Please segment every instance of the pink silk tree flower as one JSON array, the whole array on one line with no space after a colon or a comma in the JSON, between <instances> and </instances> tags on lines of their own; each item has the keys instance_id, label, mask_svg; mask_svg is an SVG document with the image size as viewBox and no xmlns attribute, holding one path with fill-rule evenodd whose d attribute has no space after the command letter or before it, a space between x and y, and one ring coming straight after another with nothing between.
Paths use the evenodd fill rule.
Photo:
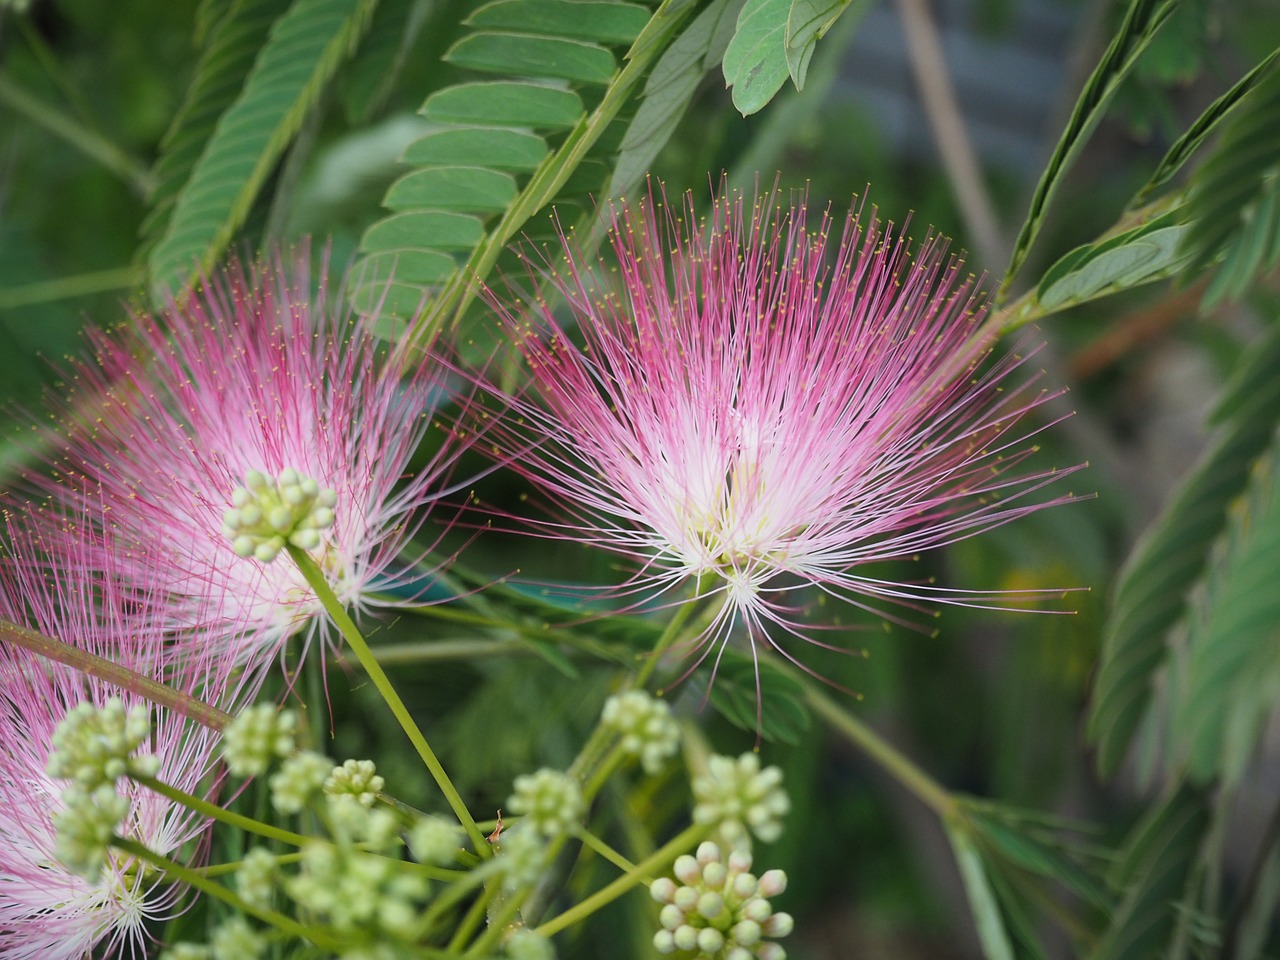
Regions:
<instances>
[{"instance_id":1,"label":"pink silk tree flower","mask_svg":"<svg viewBox=\"0 0 1280 960\"><path fill-rule=\"evenodd\" d=\"M291 263L275 258L246 271L235 264L204 282L194 295L157 317L136 313L120 332L90 334L96 361L75 364L71 393L62 408L71 438L53 466L54 477L33 482L57 503L103 505L105 551L122 556L121 575L159 581L160 614L172 625L197 628L207 619L245 623L244 635L230 639L240 660L260 668L296 632L327 632L320 603L289 559L268 562L284 541L256 555L242 496L290 476L294 492L312 483L326 517L305 545L329 575L340 601L361 611L373 606L402 604L425 587L427 575L392 564L418 530L463 447L452 435L410 468L442 391L442 368L428 354L389 353L370 330L370 321L349 313L343 295L312 289L306 249Z\"/></svg>"},{"instance_id":2,"label":"pink silk tree flower","mask_svg":"<svg viewBox=\"0 0 1280 960\"><path fill-rule=\"evenodd\" d=\"M67 714L82 702L100 706L117 696L126 709L148 705L139 696L5 642L0 644L0 955L11 960L80 960L88 956L143 956L146 937L144 922L164 918L181 909L182 888L123 854L109 852L101 874L89 880L59 860L55 820L64 810L62 795L66 782L48 776L54 731ZM46 518L36 525L10 515L7 541L0 553L0 618L65 642L154 679L162 676L181 690L218 699L231 681L229 658L190 657L192 648L179 646L145 614L153 600L143 584L122 582L114 570L102 570L82 538L87 528L77 524L63 525L56 561L44 550L44 537L59 526ZM150 707L151 734L143 750L156 758L159 779L188 793L206 797L218 786L217 734L167 710ZM161 854L191 862L206 852L209 819L123 778L116 785L129 807L116 832ZM75 563L77 554L91 563Z\"/></svg>"},{"instance_id":3,"label":"pink silk tree flower","mask_svg":"<svg viewBox=\"0 0 1280 960\"><path fill-rule=\"evenodd\" d=\"M893 583L866 573L865 564L903 558L971 536L1048 505L1028 497L1063 472L1017 474L1014 469L1032 449L1025 441L1040 428L1027 418L1048 396L1031 383L1012 381L1018 358L991 359L991 340L978 335L985 310L976 282L931 234L912 257L908 239L854 210L839 233L828 216L811 232L803 204L784 211L768 196L748 210L741 197L719 197L709 222L698 221L691 198L679 210L650 198L614 213L611 236L617 266L598 264L607 282L565 242L562 266L531 262L532 302L498 307L528 366L530 382L494 428L491 443L551 499L558 516L539 525L542 532L600 546L634 559L638 569L620 590L657 597L690 580L698 597L722 599L714 620L698 639L702 660L736 624L783 653L785 635L813 638L783 594L808 584L895 621L894 604L916 609L923 600L980 606L1024 603L1028 596L948 590L925 583ZM549 287L564 301L561 310L538 291Z\"/></svg>"}]
</instances>

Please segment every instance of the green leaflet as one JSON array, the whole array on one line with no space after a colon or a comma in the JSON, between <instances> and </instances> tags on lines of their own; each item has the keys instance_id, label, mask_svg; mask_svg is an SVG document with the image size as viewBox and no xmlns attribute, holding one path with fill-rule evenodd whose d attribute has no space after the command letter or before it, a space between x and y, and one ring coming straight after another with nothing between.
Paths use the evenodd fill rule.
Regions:
<instances>
[{"instance_id":1,"label":"green leaflet","mask_svg":"<svg viewBox=\"0 0 1280 960\"><path fill-rule=\"evenodd\" d=\"M1231 507L1225 534L1215 549L1205 589L1196 596L1190 616L1187 660L1173 724L1174 756L1186 756L1191 776L1203 784L1219 778L1230 785L1238 782L1253 755L1266 722L1276 707L1280 686L1280 592L1276 585L1277 559L1280 555L1280 497L1276 488L1280 462L1280 445L1258 461L1250 476L1248 489Z\"/></svg>"},{"instance_id":2,"label":"green leaflet","mask_svg":"<svg viewBox=\"0 0 1280 960\"><path fill-rule=\"evenodd\" d=\"M1151 700L1154 673L1167 659L1167 632L1183 617L1189 592L1204 572L1211 548L1226 523L1228 506L1245 486L1255 461L1270 444L1280 413L1280 379L1273 374L1280 366L1280 327L1273 327L1264 341L1246 355L1225 392L1214 419L1225 424L1220 435L1131 554L1120 574L1105 633L1087 730L1098 747L1098 765L1105 775L1116 770Z\"/></svg>"},{"instance_id":3,"label":"green leaflet","mask_svg":"<svg viewBox=\"0 0 1280 960\"><path fill-rule=\"evenodd\" d=\"M1123 24L1086 83L1036 188L997 297L1000 302L1022 265L1041 228L1046 212L1067 170L1100 120L1121 82L1172 12L1177 0L1133 0Z\"/></svg>"},{"instance_id":4,"label":"green leaflet","mask_svg":"<svg viewBox=\"0 0 1280 960\"><path fill-rule=\"evenodd\" d=\"M641 94L640 104L623 137L605 196L615 198L623 195L639 183L664 145L668 142L706 73L721 60L727 40L725 28L727 19L731 25L741 0L713 0L674 41L654 66Z\"/></svg>"},{"instance_id":5,"label":"green leaflet","mask_svg":"<svg viewBox=\"0 0 1280 960\"><path fill-rule=\"evenodd\" d=\"M1183 251L1191 258L1191 269L1198 272L1217 262L1215 274L1205 294L1205 305L1241 297L1258 274L1280 264L1280 70L1273 64L1235 109L1221 142L1193 177L1186 207L1193 227L1183 241Z\"/></svg>"},{"instance_id":6,"label":"green leaflet","mask_svg":"<svg viewBox=\"0 0 1280 960\"><path fill-rule=\"evenodd\" d=\"M791 0L747 0L738 17L736 30L724 53L723 70L726 83L731 88L734 106L745 116L759 111L773 98L789 75L785 40Z\"/></svg>"},{"instance_id":7,"label":"green leaflet","mask_svg":"<svg viewBox=\"0 0 1280 960\"><path fill-rule=\"evenodd\" d=\"M244 222L262 186L341 63L350 54L368 22L376 0L297 0L275 23L234 103L220 115L214 131L178 197L164 235L148 258L152 297L162 299L166 291L177 293L187 288L198 271L210 269L225 251L235 232Z\"/></svg>"},{"instance_id":8,"label":"green leaflet","mask_svg":"<svg viewBox=\"0 0 1280 960\"><path fill-rule=\"evenodd\" d=\"M1112 872L1111 882L1120 899L1112 921L1088 956L1088 960L1155 960L1168 956L1168 947L1184 916L1177 906L1184 898L1209 821L1206 796L1198 790L1183 785L1161 805L1155 808L1134 828Z\"/></svg>"},{"instance_id":9,"label":"green leaflet","mask_svg":"<svg viewBox=\"0 0 1280 960\"><path fill-rule=\"evenodd\" d=\"M197 34L207 36L182 103L160 145L160 152L153 168L157 186L148 199L150 208L139 230L141 242L136 255L142 261L166 233L178 195L188 180L214 132L219 119L235 100L273 23L287 8L288 0L241 0L231 3L201 5Z\"/></svg>"}]
</instances>

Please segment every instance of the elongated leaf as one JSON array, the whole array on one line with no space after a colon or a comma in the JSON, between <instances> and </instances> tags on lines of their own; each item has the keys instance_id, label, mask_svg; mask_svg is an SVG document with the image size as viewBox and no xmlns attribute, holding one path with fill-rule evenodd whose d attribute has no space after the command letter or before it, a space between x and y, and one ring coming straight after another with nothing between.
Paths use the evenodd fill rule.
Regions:
<instances>
[{"instance_id":1,"label":"elongated leaf","mask_svg":"<svg viewBox=\"0 0 1280 960\"><path fill-rule=\"evenodd\" d=\"M1229 90L1214 101L1168 150L1148 182L1130 203L1131 208L1139 206L1149 195L1173 177L1204 142L1231 113L1235 107L1257 84L1280 54L1278 49L1256 66Z\"/></svg>"},{"instance_id":2,"label":"elongated leaf","mask_svg":"<svg viewBox=\"0 0 1280 960\"><path fill-rule=\"evenodd\" d=\"M470 26L592 41L607 44L628 44L634 41L649 21L650 11L639 4L601 0L496 0L479 8L468 17L465 23Z\"/></svg>"},{"instance_id":3,"label":"elongated leaf","mask_svg":"<svg viewBox=\"0 0 1280 960\"><path fill-rule=\"evenodd\" d=\"M1216 274L1205 294L1206 305L1242 295L1259 272L1273 268L1280 259L1280 70L1274 63L1242 100L1227 127L1222 140L1192 181L1187 207L1193 226L1184 241L1184 251L1190 255L1192 270L1199 271L1220 258Z\"/></svg>"},{"instance_id":4,"label":"elongated leaf","mask_svg":"<svg viewBox=\"0 0 1280 960\"><path fill-rule=\"evenodd\" d=\"M811 725L811 717L803 703L804 691L800 685L766 662L756 663L750 656L725 649L711 679L710 702L720 714L740 729L756 734L766 740L797 744Z\"/></svg>"},{"instance_id":5,"label":"elongated leaf","mask_svg":"<svg viewBox=\"0 0 1280 960\"><path fill-rule=\"evenodd\" d=\"M1133 0L1123 24L1087 81L1074 107L1066 127L1053 152L1034 193L998 295L1000 300L1018 272L1039 232L1049 206L1065 173L1102 117L1121 81L1173 11L1176 0Z\"/></svg>"},{"instance_id":6,"label":"elongated leaf","mask_svg":"<svg viewBox=\"0 0 1280 960\"><path fill-rule=\"evenodd\" d=\"M641 102L622 140L609 184L605 191L606 197L617 197L631 190L643 177L678 125L704 76L723 57L723 48L715 42L725 34L724 25L727 18L735 17L741 0L714 0L670 46L654 66L641 95Z\"/></svg>"},{"instance_id":7,"label":"elongated leaf","mask_svg":"<svg viewBox=\"0 0 1280 960\"><path fill-rule=\"evenodd\" d=\"M383 202L388 209L395 211L429 208L486 213L502 212L516 195L515 180L508 174L483 167L453 166L449 167L430 167L409 173L392 184Z\"/></svg>"},{"instance_id":8,"label":"elongated leaf","mask_svg":"<svg viewBox=\"0 0 1280 960\"><path fill-rule=\"evenodd\" d=\"M1183 786L1135 827L1113 871L1112 883L1122 898L1110 925L1088 956L1090 960L1158 960L1165 957L1179 918L1178 904L1186 894L1189 879L1209 822L1207 802L1201 791Z\"/></svg>"},{"instance_id":9,"label":"elongated leaf","mask_svg":"<svg viewBox=\"0 0 1280 960\"><path fill-rule=\"evenodd\" d=\"M461 84L438 92L429 97L420 111L427 119L442 123L469 124L484 124L546 130L568 129L578 122L584 111L581 99L572 91L526 82L501 81Z\"/></svg>"},{"instance_id":10,"label":"elongated leaf","mask_svg":"<svg viewBox=\"0 0 1280 960\"><path fill-rule=\"evenodd\" d=\"M787 21L784 42L788 72L797 90L803 89L809 65L817 43L827 32L853 0L791 0Z\"/></svg>"},{"instance_id":11,"label":"elongated leaf","mask_svg":"<svg viewBox=\"0 0 1280 960\"><path fill-rule=\"evenodd\" d=\"M179 195L167 231L148 259L153 297L162 298L165 290L180 291L188 286L195 271L212 268L245 218L261 187L342 61L349 55L369 19L375 0L295 0L289 11L274 24L270 36L234 104L223 115L185 187Z\"/></svg>"},{"instance_id":12,"label":"elongated leaf","mask_svg":"<svg viewBox=\"0 0 1280 960\"><path fill-rule=\"evenodd\" d=\"M414 142L405 151L403 162L417 166L441 166L464 165L482 157L487 167L497 170L528 172L536 168L548 152L545 141L540 137L522 130L487 127L460 127L434 131Z\"/></svg>"},{"instance_id":13,"label":"elongated leaf","mask_svg":"<svg viewBox=\"0 0 1280 960\"><path fill-rule=\"evenodd\" d=\"M537 36L512 32L480 31L461 38L446 52L444 59L454 65L484 72L510 74L539 78L561 78L585 84L607 85L615 73L616 65L613 55L602 46L574 39Z\"/></svg>"},{"instance_id":14,"label":"elongated leaf","mask_svg":"<svg viewBox=\"0 0 1280 960\"><path fill-rule=\"evenodd\" d=\"M976 846L963 825L949 822L946 827L983 951L986 960L1015 960L1015 953L995 894L988 879L985 866Z\"/></svg>"},{"instance_id":15,"label":"elongated leaf","mask_svg":"<svg viewBox=\"0 0 1280 960\"><path fill-rule=\"evenodd\" d=\"M1178 275L1187 265L1189 258L1179 247L1188 227L1165 218L1096 244L1082 246L1068 253L1044 274L1037 289L1038 307L1046 314L1144 284Z\"/></svg>"},{"instance_id":16,"label":"elongated leaf","mask_svg":"<svg viewBox=\"0 0 1280 960\"><path fill-rule=\"evenodd\" d=\"M1200 461L1134 551L1121 572L1105 630L1088 730L1098 749L1098 765L1105 775L1116 770L1151 699L1153 675L1167 656L1166 634L1184 614L1188 591L1204 571L1210 548L1225 526L1227 506L1243 490L1253 464L1268 446L1280 414L1280 378L1273 375L1280 366L1280 329L1273 329L1258 349L1247 356L1224 395L1221 407L1232 414L1219 439Z\"/></svg>"},{"instance_id":17,"label":"elongated leaf","mask_svg":"<svg viewBox=\"0 0 1280 960\"><path fill-rule=\"evenodd\" d=\"M353 125L365 124L384 104L400 78L426 19L425 14L429 0L379 0L371 24L356 56L345 73L342 88L343 101L348 118Z\"/></svg>"},{"instance_id":18,"label":"elongated leaf","mask_svg":"<svg viewBox=\"0 0 1280 960\"><path fill-rule=\"evenodd\" d=\"M182 103L160 145L160 154L153 168L156 187L149 199L150 209L140 228L139 256L144 259L166 231L172 216L175 202L211 137L220 116L234 101L275 21L288 8L288 0L238 0L222 4L217 11L202 9L202 15L211 19L199 28L201 33L208 32L208 41L201 51L193 76Z\"/></svg>"},{"instance_id":19,"label":"elongated leaf","mask_svg":"<svg viewBox=\"0 0 1280 960\"><path fill-rule=\"evenodd\" d=\"M1215 552L1213 568L1190 616L1189 649L1184 695L1176 715L1175 734L1186 749L1191 775L1204 783L1220 778L1229 784L1238 782L1257 745L1266 720L1276 708L1280 684L1280 589L1276 588L1277 560L1280 556L1280 491L1276 490L1280 469L1280 447L1275 448L1255 466L1246 493L1233 507L1224 541Z\"/></svg>"},{"instance_id":20,"label":"elongated leaf","mask_svg":"<svg viewBox=\"0 0 1280 960\"><path fill-rule=\"evenodd\" d=\"M726 84L732 88L733 104L744 117L757 112L773 98L789 75L786 41L786 33L791 0L747 0L738 17L736 30L724 54L723 69Z\"/></svg>"}]
</instances>

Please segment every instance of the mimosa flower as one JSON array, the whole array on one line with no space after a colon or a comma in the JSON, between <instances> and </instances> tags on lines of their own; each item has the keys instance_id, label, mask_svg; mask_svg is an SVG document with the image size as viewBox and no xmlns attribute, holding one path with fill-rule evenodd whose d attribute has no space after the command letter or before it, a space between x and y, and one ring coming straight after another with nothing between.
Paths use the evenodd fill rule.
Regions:
<instances>
[{"instance_id":1,"label":"mimosa flower","mask_svg":"<svg viewBox=\"0 0 1280 960\"><path fill-rule=\"evenodd\" d=\"M58 819L65 813L64 792L77 783L49 775L73 776L58 759L74 761L78 744L54 736L65 716L112 703L115 714L129 717L121 750L137 747L149 757L135 766L184 791L204 797L217 786L216 733L63 664L48 662L7 642L0 644L0 956L14 960L79 960L87 956L141 955L145 939L144 923L174 914L183 889L127 855L109 851L100 870L96 856L88 879L58 857ZM229 660L177 658L178 648L144 612L151 598L140 584L123 584L113 571L74 561L83 548L84 527L68 523L62 529L57 561L52 563L33 529L54 530L48 521L36 525L10 517L8 542L0 556L0 618L62 640L154 679L163 676L182 690L220 699L227 688ZM210 821L124 777L112 783L91 783L124 812L116 831L164 856L200 856ZM110 780L123 770L119 764L107 763L102 774ZM151 721L140 745L137 740L143 714ZM50 760L59 743L68 756ZM77 779L92 771L78 768Z\"/></svg>"},{"instance_id":2,"label":"mimosa flower","mask_svg":"<svg viewBox=\"0 0 1280 960\"><path fill-rule=\"evenodd\" d=\"M978 333L986 311L975 281L931 234L912 256L908 239L860 211L851 212L840 233L828 215L811 231L803 204L782 211L767 197L748 210L741 197L720 197L708 222L698 221L691 199L677 210L651 198L615 213L611 234L617 283L606 281L565 242L563 266L532 263L533 301L498 307L527 362L531 382L494 429L495 448L548 494L560 516L539 526L550 535L576 539L634 558L638 570L623 588L649 598L691 581L700 597L721 599L715 620L699 639L705 657L736 623L780 650L787 635L812 636L782 594L796 586L810 584L890 619L901 618L883 601L915 608L923 601L997 606L1011 597L878 579L865 566L952 543L1047 506L1028 497L1061 473L1018 474L1014 469L1031 450L1029 416L1048 396L1030 382L1013 382L1019 358L991 359L992 342ZM537 290L551 287L564 301L563 321L557 311Z\"/></svg>"},{"instance_id":3,"label":"mimosa flower","mask_svg":"<svg viewBox=\"0 0 1280 960\"><path fill-rule=\"evenodd\" d=\"M430 425L441 390L442 367L428 356L389 352L364 319L351 314L342 295L312 289L305 249L292 264L274 259L247 271L234 264L161 316L135 315L118 334L91 333L96 362L78 362L64 417L71 436L52 481L34 481L58 502L104 504L106 552L124 556L122 575L161 581L161 615L172 625L198 627L208 619L244 622L245 634L228 640L240 661L263 665L288 636L324 623L320 604L293 562L269 562L290 542L313 552L343 603L358 610L403 603L423 592L427 575L392 565L437 497L462 445L449 436L420 462L410 463Z\"/></svg>"}]
</instances>

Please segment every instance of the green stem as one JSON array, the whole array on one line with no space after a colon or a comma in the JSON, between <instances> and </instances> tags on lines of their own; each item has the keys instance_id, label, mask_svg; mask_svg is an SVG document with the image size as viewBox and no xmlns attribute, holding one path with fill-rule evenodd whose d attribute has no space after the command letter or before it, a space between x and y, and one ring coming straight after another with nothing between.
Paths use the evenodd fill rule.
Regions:
<instances>
[{"instance_id":1,"label":"green stem","mask_svg":"<svg viewBox=\"0 0 1280 960\"><path fill-rule=\"evenodd\" d=\"M807 703L835 730L869 756L898 782L945 821L949 821L958 814L958 806L953 795L900 752L859 720L839 706L824 693L814 688L812 680L806 678L801 681L805 686Z\"/></svg>"},{"instance_id":2,"label":"green stem","mask_svg":"<svg viewBox=\"0 0 1280 960\"><path fill-rule=\"evenodd\" d=\"M154 187L154 180L149 170L140 162L96 131L73 119L50 104L38 99L0 75L0 102L69 144L126 182L139 196L147 196Z\"/></svg>"},{"instance_id":3,"label":"green stem","mask_svg":"<svg viewBox=\"0 0 1280 960\"><path fill-rule=\"evenodd\" d=\"M132 288L141 285L145 277L143 268L128 266L81 274L74 276L25 284L0 290L0 309L6 310L63 300L98 293Z\"/></svg>"},{"instance_id":4,"label":"green stem","mask_svg":"<svg viewBox=\"0 0 1280 960\"><path fill-rule=\"evenodd\" d=\"M495 657L530 656L535 653L526 642L518 640L442 640L432 639L429 643L417 642L379 645L373 653L381 665L414 664L442 661L468 661Z\"/></svg>"},{"instance_id":5,"label":"green stem","mask_svg":"<svg viewBox=\"0 0 1280 960\"><path fill-rule=\"evenodd\" d=\"M11 622L0 620L0 640L12 643L45 658L64 664L84 673L136 694L147 700L181 715L214 731L219 731L232 719L230 715L188 694L180 692L153 679L59 640L48 637Z\"/></svg>"},{"instance_id":6,"label":"green stem","mask_svg":"<svg viewBox=\"0 0 1280 960\"><path fill-rule=\"evenodd\" d=\"M576 831L574 835L588 847L604 859L616 866L625 873L635 870L635 865L597 836L586 829L582 828Z\"/></svg>"},{"instance_id":7,"label":"green stem","mask_svg":"<svg viewBox=\"0 0 1280 960\"><path fill-rule=\"evenodd\" d=\"M324 575L310 554L292 544L287 544L287 550L340 632L394 715L443 793L445 798L482 858L492 856L492 851L453 784L355 624L341 604Z\"/></svg>"},{"instance_id":8,"label":"green stem","mask_svg":"<svg viewBox=\"0 0 1280 960\"><path fill-rule=\"evenodd\" d=\"M683 853L694 848L710 831L712 827L695 823L626 873L584 900L536 928L535 932L544 936L550 936L580 921L634 887L649 880L654 873L665 868Z\"/></svg>"},{"instance_id":9,"label":"green stem","mask_svg":"<svg viewBox=\"0 0 1280 960\"><path fill-rule=\"evenodd\" d=\"M489 904L492 899L499 884L489 884L484 891L471 905L456 929L447 947L448 951L452 953L460 951L463 944L470 938L486 915Z\"/></svg>"},{"instance_id":10,"label":"green stem","mask_svg":"<svg viewBox=\"0 0 1280 960\"><path fill-rule=\"evenodd\" d=\"M169 785L153 777L133 774L132 779L149 789L210 819L216 820L243 831L298 847L310 842L310 838L260 821L221 807Z\"/></svg>"},{"instance_id":11,"label":"green stem","mask_svg":"<svg viewBox=\"0 0 1280 960\"><path fill-rule=\"evenodd\" d=\"M228 905L237 910L255 917L289 935L307 941L324 950L339 952L345 947L341 939L303 925L278 911L254 907L227 887L209 879L201 872L183 865L151 850L136 841L118 836L111 839L112 846L158 868L168 876Z\"/></svg>"}]
</instances>

